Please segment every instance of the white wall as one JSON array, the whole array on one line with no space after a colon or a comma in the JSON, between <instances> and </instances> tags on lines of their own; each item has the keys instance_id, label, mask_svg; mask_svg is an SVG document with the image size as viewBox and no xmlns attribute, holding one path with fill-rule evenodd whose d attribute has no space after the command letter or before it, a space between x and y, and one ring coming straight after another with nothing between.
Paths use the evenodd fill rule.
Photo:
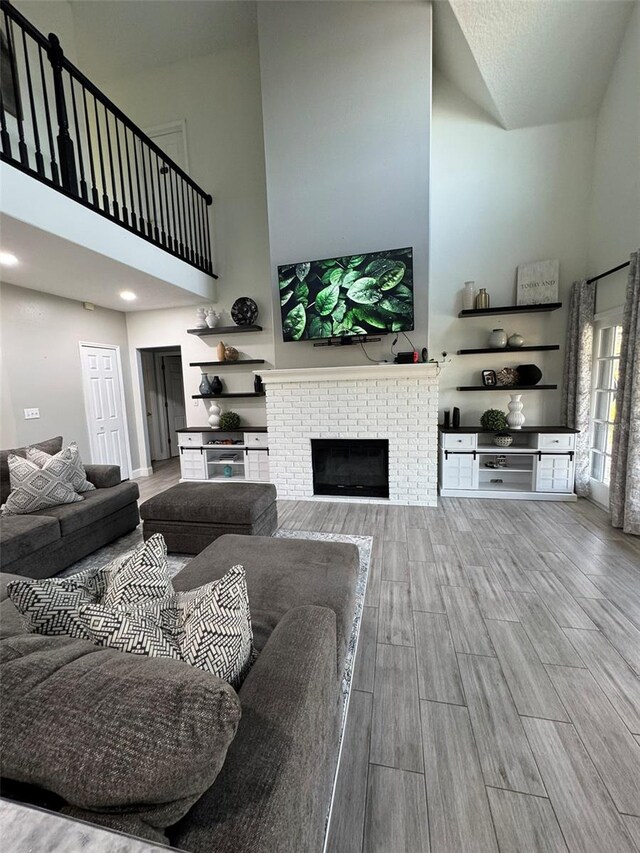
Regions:
<instances>
[{"instance_id":1,"label":"white wall","mask_svg":"<svg viewBox=\"0 0 640 853\"><path fill-rule=\"evenodd\" d=\"M278 264L408 246L414 246L414 263L416 331L410 336L417 348L426 344L427 321L429 134L431 67L431 5L423 2L303 2L260 2L258 9L272 285L274 303L276 360L278 367L362 363L366 360L359 348L314 348L310 342L282 343L276 268ZM367 348L376 358L387 356L392 337Z\"/></svg>"},{"instance_id":2,"label":"white wall","mask_svg":"<svg viewBox=\"0 0 640 853\"><path fill-rule=\"evenodd\" d=\"M543 383L560 385L564 355L563 346L560 351L523 353L520 358L489 356L456 356L457 349L487 346L487 336L494 327L522 333L526 343L563 343L566 331L566 303L571 282L585 275L587 268L587 223L596 122L587 119L512 131L503 130L447 80L438 75L434 79L431 184L430 349L434 355L447 350L454 362L443 369L440 386L440 409L460 407L463 424L476 424L486 408L506 409L510 395L499 392L456 392L456 386L481 384L481 370L534 362L543 370ZM565 307L554 313L458 320L463 282L470 279L489 291L493 305L514 305L516 266L533 260L560 259L560 299ZM524 413L529 425L557 423L559 417L560 391L525 392Z\"/></svg>"},{"instance_id":3,"label":"white wall","mask_svg":"<svg viewBox=\"0 0 640 853\"><path fill-rule=\"evenodd\" d=\"M2 283L0 290L1 297L0 324L2 347L1 407L0 420L0 448L21 446L61 434L66 442L77 440L84 461L91 461L85 414L79 346L79 341L120 346L131 449L136 468L137 444L132 416L131 384L127 354L127 337L124 313L96 307L94 311L85 310L79 302ZM25 420L23 408L40 408L40 419Z\"/></svg>"},{"instance_id":4,"label":"white wall","mask_svg":"<svg viewBox=\"0 0 640 853\"><path fill-rule=\"evenodd\" d=\"M628 25L625 37L604 98L597 122L593 187L590 208L589 232L588 275L597 275L629 259L629 254L640 248L640 5L636 4ZM624 301L628 269L624 270L602 281L598 286L597 309L601 311L620 306Z\"/></svg>"}]
</instances>

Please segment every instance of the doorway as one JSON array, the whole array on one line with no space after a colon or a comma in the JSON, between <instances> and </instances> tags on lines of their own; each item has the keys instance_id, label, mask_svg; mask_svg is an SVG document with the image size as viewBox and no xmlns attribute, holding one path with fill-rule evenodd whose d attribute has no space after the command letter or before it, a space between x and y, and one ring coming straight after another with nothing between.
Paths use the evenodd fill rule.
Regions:
<instances>
[{"instance_id":1,"label":"doorway","mask_svg":"<svg viewBox=\"0 0 640 853\"><path fill-rule=\"evenodd\" d=\"M186 411L183 380L181 351L179 347L140 349L146 420L151 463L169 459L179 456L179 443L177 431L186 427Z\"/></svg>"}]
</instances>

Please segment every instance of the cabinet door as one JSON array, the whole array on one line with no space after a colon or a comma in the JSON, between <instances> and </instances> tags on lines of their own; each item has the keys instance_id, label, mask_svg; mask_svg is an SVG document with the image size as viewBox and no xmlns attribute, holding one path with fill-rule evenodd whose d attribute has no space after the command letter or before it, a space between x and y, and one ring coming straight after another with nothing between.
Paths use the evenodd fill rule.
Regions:
<instances>
[{"instance_id":1,"label":"cabinet door","mask_svg":"<svg viewBox=\"0 0 640 853\"><path fill-rule=\"evenodd\" d=\"M573 460L568 454L560 455L554 455L548 454L541 457L536 464L536 491L547 492L558 492L569 493L573 492L574 470Z\"/></svg>"},{"instance_id":2,"label":"cabinet door","mask_svg":"<svg viewBox=\"0 0 640 853\"><path fill-rule=\"evenodd\" d=\"M443 451L442 456L442 488L449 489L477 489L478 485L478 462L472 453L460 453L450 452L446 455Z\"/></svg>"},{"instance_id":3,"label":"cabinet door","mask_svg":"<svg viewBox=\"0 0 640 853\"><path fill-rule=\"evenodd\" d=\"M269 482L269 466L268 453L266 448L262 449L247 448L245 452L245 477L250 480L255 480Z\"/></svg>"},{"instance_id":4,"label":"cabinet door","mask_svg":"<svg viewBox=\"0 0 640 853\"><path fill-rule=\"evenodd\" d=\"M206 479L207 476L204 452L199 449L194 449L182 448L180 456L181 472L182 478L191 480L198 479Z\"/></svg>"}]
</instances>

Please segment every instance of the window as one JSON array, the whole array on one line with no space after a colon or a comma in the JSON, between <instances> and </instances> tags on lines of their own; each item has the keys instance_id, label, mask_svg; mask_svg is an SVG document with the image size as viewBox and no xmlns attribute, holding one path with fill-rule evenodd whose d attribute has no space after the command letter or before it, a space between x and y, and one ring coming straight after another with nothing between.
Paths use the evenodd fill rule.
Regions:
<instances>
[{"instance_id":1,"label":"window","mask_svg":"<svg viewBox=\"0 0 640 853\"><path fill-rule=\"evenodd\" d=\"M596 324L594 340L594 370L592 388L591 427L591 479L608 488L610 479L611 458L616 401L616 391L618 382L622 326L610 321Z\"/></svg>"}]
</instances>

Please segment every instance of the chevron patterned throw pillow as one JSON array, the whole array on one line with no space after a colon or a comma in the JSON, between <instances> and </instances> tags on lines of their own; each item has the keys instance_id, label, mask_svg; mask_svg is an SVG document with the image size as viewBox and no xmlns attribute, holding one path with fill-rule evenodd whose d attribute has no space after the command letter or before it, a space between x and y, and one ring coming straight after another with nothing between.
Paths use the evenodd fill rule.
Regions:
<instances>
[{"instance_id":1,"label":"chevron patterned throw pillow","mask_svg":"<svg viewBox=\"0 0 640 853\"><path fill-rule=\"evenodd\" d=\"M27 452L27 459L35 464L40 468L47 464L49 469L54 471L63 479L72 485L73 489L78 493L83 493L88 491L95 490L95 486L87 480L85 471L76 442L71 442L68 447L53 456L35 447L28 447Z\"/></svg>"},{"instance_id":2,"label":"chevron patterned throw pillow","mask_svg":"<svg viewBox=\"0 0 640 853\"><path fill-rule=\"evenodd\" d=\"M132 554L124 558L120 558L101 568L92 568L68 577L37 580L23 580L10 582L7 586L7 593L20 613L26 630L32 633L51 635L65 635L75 638L92 639L83 622L79 617L79 611L82 605L105 603L107 607L129 606L156 599L163 599L173 593L173 587L169 576L164 538L159 534L155 534Z\"/></svg>"},{"instance_id":3,"label":"chevron patterned throw pillow","mask_svg":"<svg viewBox=\"0 0 640 853\"><path fill-rule=\"evenodd\" d=\"M241 684L256 656L254 645L244 567L237 564L221 578L193 591L174 594L163 600L147 602L138 607L128 607L115 610L98 604L88 604L80 608L79 616L92 640L97 644L136 654L176 658L211 673L237 687Z\"/></svg>"},{"instance_id":4,"label":"chevron patterned throw pillow","mask_svg":"<svg viewBox=\"0 0 640 853\"><path fill-rule=\"evenodd\" d=\"M83 500L65 478L61 476L53 459L41 468L34 463L20 456L10 453L7 458L9 470L11 491L2 509L2 515L28 514L54 506L76 502Z\"/></svg>"}]
</instances>

